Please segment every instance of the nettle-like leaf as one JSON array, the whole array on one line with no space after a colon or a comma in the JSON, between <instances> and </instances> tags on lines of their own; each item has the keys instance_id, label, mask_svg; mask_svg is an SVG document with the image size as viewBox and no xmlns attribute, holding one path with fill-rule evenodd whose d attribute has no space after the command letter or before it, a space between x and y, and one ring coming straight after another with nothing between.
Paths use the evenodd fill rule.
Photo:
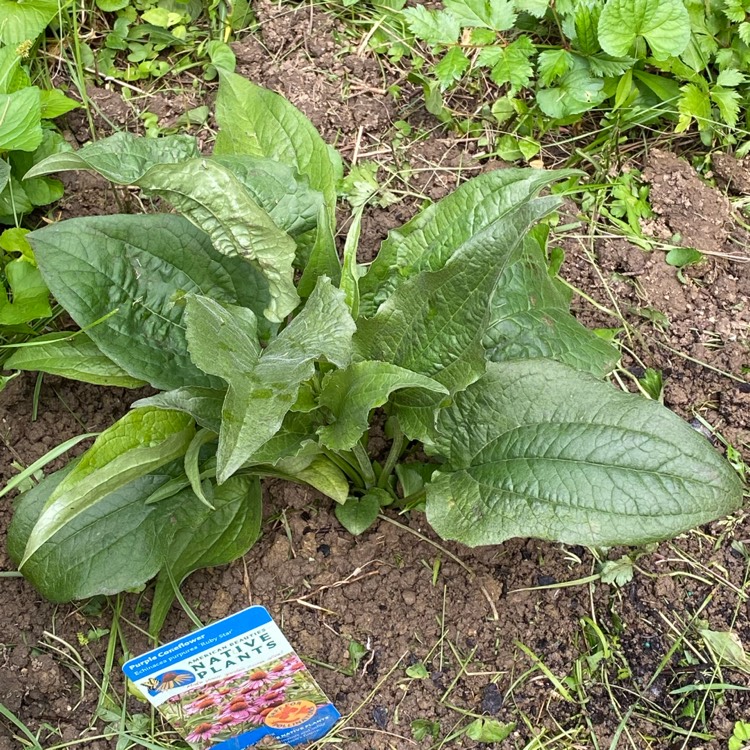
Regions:
<instances>
[{"instance_id":1,"label":"nettle-like leaf","mask_svg":"<svg viewBox=\"0 0 750 750\"><path fill-rule=\"evenodd\" d=\"M444 7L454 15L463 27L474 27L485 28L497 31L504 31L512 28L516 20L516 14L512 0L444 0Z\"/></svg>"},{"instance_id":2,"label":"nettle-like leaf","mask_svg":"<svg viewBox=\"0 0 750 750\"><path fill-rule=\"evenodd\" d=\"M407 23L412 34L431 45L449 45L457 42L460 32L460 22L453 14L445 11L429 10L420 4L413 7L405 8L401 13Z\"/></svg>"},{"instance_id":3,"label":"nettle-like leaf","mask_svg":"<svg viewBox=\"0 0 750 750\"><path fill-rule=\"evenodd\" d=\"M642 37L648 42L655 58L660 59L680 55L686 48L690 40L691 27L688 12L682 0L607 0L601 13L598 27L600 44L605 52L616 57L627 55L638 37Z\"/></svg>"},{"instance_id":4,"label":"nettle-like leaf","mask_svg":"<svg viewBox=\"0 0 750 750\"><path fill-rule=\"evenodd\" d=\"M482 341L488 359L497 362L520 359L550 358L601 377L613 368L619 357L616 349L576 320L568 311L571 297L569 290L549 275L544 249L548 232L545 226L533 231L525 238L521 257L506 269L500 278L492 301L490 319Z\"/></svg>"},{"instance_id":5,"label":"nettle-like leaf","mask_svg":"<svg viewBox=\"0 0 750 750\"><path fill-rule=\"evenodd\" d=\"M494 83L498 85L510 84L511 91L516 91L529 85L534 72L534 67L531 59L537 50L527 36L522 36L503 47L486 47L480 51L477 61L478 66L491 67L490 76Z\"/></svg>"},{"instance_id":6,"label":"nettle-like leaf","mask_svg":"<svg viewBox=\"0 0 750 750\"><path fill-rule=\"evenodd\" d=\"M200 157L195 138L182 135L173 135L156 138L140 137L124 131L101 140L88 143L78 150L53 154L38 163L26 174L27 179L57 172L88 169L97 172L111 182L121 185L133 185L155 165L160 164L176 163Z\"/></svg>"},{"instance_id":7,"label":"nettle-like leaf","mask_svg":"<svg viewBox=\"0 0 750 750\"><path fill-rule=\"evenodd\" d=\"M336 162L332 151L322 139L310 121L290 103L280 95L256 85L239 75L220 70L220 85L216 103L216 119L220 126L214 150L215 155L247 155L271 158L291 166L309 179L310 186L323 194L331 222L335 222L336 184L341 175L340 162Z\"/></svg>"},{"instance_id":8,"label":"nettle-like leaf","mask_svg":"<svg viewBox=\"0 0 750 750\"><path fill-rule=\"evenodd\" d=\"M185 295L192 293L207 295L214 299L250 307L260 316L267 305L268 295L266 282L255 268L240 258L226 258L214 249L208 236L182 217L159 214L142 216L130 215L79 218L51 225L28 235L44 278L54 296L103 353L134 378L147 381L156 388L167 389L190 385L219 388L222 381L207 376L193 365L187 351L183 318Z\"/></svg>"},{"instance_id":9,"label":"nettle-like leaf","mask_svg":"<svg viewBox=\"0 0 750 750\"><path fill-rule=\"evenodd\" d=\"M83 513L109 495L134 480L164 466L185 453L194 433L193 423L189 416L179 412L145 408L131 411L98 437L93 445L50 495L29 536L20 566L24 565L39 548Z\"/></svg>"},{"instance_id":10,"label":"nettle-like leaf","mask_svg":"<svg viewBox=\"0 0 750 750\"><path fill-rule=\"evenodd\" d=\"M351 340L355 327L341 291L334 288L326 277L322 277L301 313L260 354L258 345L252 343L253 333L249 319L237 317L237 309L223 306L205 297L192 297L188 300L187 335L189 350L194 362L207 373L223 378L228 383L228 391L223 405L221 430L219 436L217 478L221 483L234 473L249 457L278 431L286 414L295 403L300 384L314 375L316 360L324 359L340 367L347 366L351 357Z\"/></svg>"},{"instance_id":11,"label":"nettle-like leaf","mask_svg":"<svg viewBox=\"0 0 750 750\"><path fill-rule=\"evenodd\" d=\"M738 508L742 500L742 486L735 472L695 431L657 402L617 391L614 387L548 359L490 364L485 377L455 397L453 405L439 412L437 449L449 460L427 487L427 518L442 538L459 540L469 545L496 544L518 535L591 545L641 544L674 535Z\"/></svg>"},{"instance_id":12,"label":"nettle-like leaf","mask_svg":"<svg viewBox=\"0 0 750 750\"><path fill-rule=\"evenodd\" d=\"M132 377L109 358L103 354L92 340L85 333L79 332L71 336L57 333L36 337L32 343L19 348L6 360L3 366L8 370L37 371L99 385L138 388L147 384L143 381Z\"/></svg>"},{"instance_id":13,"label":"nettle-like leaf","mask_svg":"<svg viewBox=\"0 0 750 750\"><path fill-rule=\"evenodd\" d=\"M223 255L254 261L268 281L271 300L265 314L270 321L281 322L298 304L299 300L293 281L293 265L296 247L290 236L277 227L270 216L251 197L237 178L227 169L218 163L210 160L197 159L177 164L161 164L154 167L138 180L138 186L169 201L187 218L210 236L215 248Z\"/></svg>"}]
</instances>

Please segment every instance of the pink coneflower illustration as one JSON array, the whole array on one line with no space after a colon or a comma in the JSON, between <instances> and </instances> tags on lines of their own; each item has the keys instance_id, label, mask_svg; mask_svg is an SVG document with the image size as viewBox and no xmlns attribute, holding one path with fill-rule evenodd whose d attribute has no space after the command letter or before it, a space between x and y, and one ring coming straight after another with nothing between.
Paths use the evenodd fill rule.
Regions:
<instances>
[{"instance_id":1,"label":"pink coneflower illustration","mask_svg":"<svg viewBox=\"0 0 750 750\"><path fill-rule=\"evenodd\" d=\"M186 736L186 742L199 742L209 740L213 735L219 731L220 728L210 723L201 723L195 727L191 733Z\"/></svg>"},{"instance_id":2,"label":"pink coneflower illustration","mask_svg":"<svg viewBox=\"0 0 750 750\"><path fill-rule=\"evenodd\" d=\"M199 713L208 709L216 706L219 702L218 698L211 696L206 696L195 700L185 706L185 712L188 714L192 714Z\"/></svg>"},{"instance_id":3,"label":"pink coneflower illustration","mask_svg":"<svg viewBox=\"0 0 750 750\"><path fill-rule=\"evenodd\" d=\"M283 690L294 682L290 677L283 677L278 679L267 685L267 690L272 691Z\"/></svg>"},{"instance_id":4,"label":"pink coneflower illustration","mask_svg":"<svg viewBox=\"0 0 750 750\"><path fill-rule=\"evenodd\" d=\"M249 714L251 707L245 700L238 698L225 707L221 713L222 717L226 716L232 718L232 723L240 723L248 720Z\"/></svg>"},{"instance_id":5,"label":"pink coneflower illustration","mask_svg":"<svg viewBox=\"0 0 750 750\"><path fill-rule=\"evenodd\" d=\"M248 691L257 689L264 685L272 676L264 670L255 670L249 674L243 683L241 692L245 693L247 688Z\"/></svg>"}]
</instances>

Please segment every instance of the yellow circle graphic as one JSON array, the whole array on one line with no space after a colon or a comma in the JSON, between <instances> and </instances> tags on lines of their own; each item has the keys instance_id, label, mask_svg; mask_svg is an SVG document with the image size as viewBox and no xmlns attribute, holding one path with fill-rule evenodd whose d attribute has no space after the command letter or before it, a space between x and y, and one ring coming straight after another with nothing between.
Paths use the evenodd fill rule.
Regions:
<instances>
[{"instance_id":1,"label":"yellow circle graphic","mask_svg":"<svg viewBox=\"0 0 750 750\"><path fill-rule=\"evenodd\" d=\"M296 700L284 703L272 709L265 718L265 724L272 728L289 728L297 726L304 723L310 719L315 715L317 708L313 702L306 700Z\"/></svg>"}]
</instances>

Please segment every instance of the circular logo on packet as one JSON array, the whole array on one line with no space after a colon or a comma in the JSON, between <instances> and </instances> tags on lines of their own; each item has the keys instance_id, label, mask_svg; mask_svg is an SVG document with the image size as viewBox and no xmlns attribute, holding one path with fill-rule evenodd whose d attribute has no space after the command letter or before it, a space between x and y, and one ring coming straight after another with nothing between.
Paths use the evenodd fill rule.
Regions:
<instances>
[{"instance_id":1,"label":"circular logo on packet","mask_svg":"<svg viewBox=\"0 0 750 750\"><path fill-rule=\"evenodd\" d=\"M313 702L306 700L297 700L288 702L276 707L269 712L265 719L265 724L270 727L284 729L294 727L304 723L310 719L315 715L317 708Z\"/></svg>"}]
</instances>

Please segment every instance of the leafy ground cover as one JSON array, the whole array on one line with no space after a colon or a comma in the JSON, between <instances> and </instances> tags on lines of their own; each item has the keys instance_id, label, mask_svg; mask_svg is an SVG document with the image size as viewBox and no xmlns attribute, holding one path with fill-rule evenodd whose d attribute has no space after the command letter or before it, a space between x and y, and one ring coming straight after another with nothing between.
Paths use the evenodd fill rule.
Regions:
<instances>
[{"instance_id":1,"label":"leafy ground cover","mask_svg":"<svg viewBox=\"0 0 750 750\"><path fill-rule=\"evenodd\" d=\"M318 660L323 684L350 716L335 740L353 747L470 746L512 730L508 746L566 747L585 746L725 746L744 710L742 659L728 660L726 631L748 638L743 609L746 561L742 555L745 517L742 513L635 560L613 550L608 566L584 549L517 540L476 554L439 541L414 518L386 515L355 544L341 529L325 499L278 482L268 489L266 538L239 566L198 575L186 584L185 599L203 619L221 616L251 600L275 606L305 655ZM742 312L735 307L744 283L744 267L728 258L682 268L683 284L661 250L648 254L616 237L601 237L602 227L583 225L572 207L561 215L556 242L567 248L567 274L597 305L575 304L580 317L596 328L623 327L638 360L625 351L627 370L689 419L701 418L740 449L733 459L739 468L744 434ZM419 109L410 115L391 103L377 77L377 62L351 54L338 61L339 47L330 34L343 32L324 15L315 16L315 34L300 33L297 13L264 14L260 34L269 51L252 36L236 49L242 73L282 89L311 116L322 132L356 162L380 160L386 163L378 172L366 167L349 183L348 198L355 205L376 178L379 202L363 218L361 261L389 228L417 212L411 196L439 198L463 176L483 169L471 156L477 142L443 137ZM68 670L77 674L74 689L105 720L85 740L111 748L114 739L171 744L131 698L124 714L117 673L109 669L123 641L135 651L145 639L138 629L151 604L148 594L74 610L63 609L53 622L50 606L39 603L18 618L36 636L36 652L22 648L11 630L3 637L9 657L8 707L35 732L40 723L60 724L61 736L43 734L45 748L74 741L84 725L66 719L64 704L72 694ZM743 236L734 218L735 205L703 184L685 162L653 152L643 172L651 187L654 222L648 233L666 246L678 228L700 248L727 256ZM72 434L106 427L125 406L118 393L94 397L90 390L48 377L38 426L7 416L10 447L29 451L20 457L24 465L58 441L49 426L70 418ZM32 710L19 669L32 672L32 689L59 695L61 703ZM30 393L20 381L8 394L8 404L29 405ZM185 627L185 617L173 610L164 637ZM343 79L347 106L330 111ZM676 182L694 204L682 204L669 189ZM647 379L646 365L661 372L663 389ZM293 40L302 42L299 51L284 58ZM383 127L359 130L367 118ZM708 245L705 222L711 220L713 238ZM699 362L734 375L729 380ZM467 623L466 612L480 612L476 622Z\"/></svg>"}]
</instances>

